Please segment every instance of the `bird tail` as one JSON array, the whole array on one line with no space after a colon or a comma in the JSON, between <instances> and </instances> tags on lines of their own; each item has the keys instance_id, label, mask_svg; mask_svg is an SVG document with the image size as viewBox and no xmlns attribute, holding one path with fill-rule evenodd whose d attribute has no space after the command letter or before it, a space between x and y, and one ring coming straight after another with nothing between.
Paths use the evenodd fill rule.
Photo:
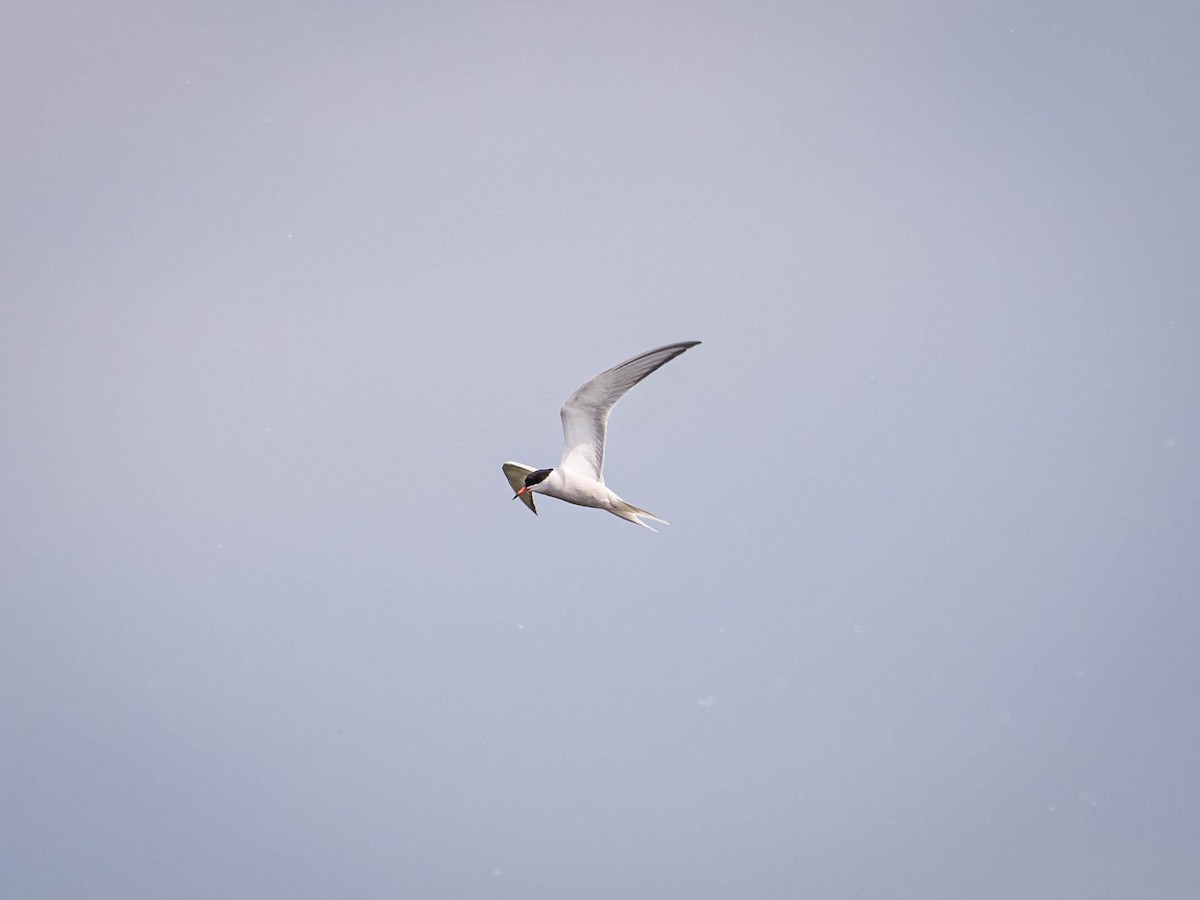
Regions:
<instances>
[{"instance_id":1,"label":"bird tail","mask_svg":"<svg viewBox=\"0 0 1200 900\"><path fill-rule=\"evenodd\" d=\"M663 524L669 524L666 520L646 510L637 507L622 500L610 507L610 512L625 520L657 532L656 529L642 521L641 516Z\"/></svg>"}]
</instances>

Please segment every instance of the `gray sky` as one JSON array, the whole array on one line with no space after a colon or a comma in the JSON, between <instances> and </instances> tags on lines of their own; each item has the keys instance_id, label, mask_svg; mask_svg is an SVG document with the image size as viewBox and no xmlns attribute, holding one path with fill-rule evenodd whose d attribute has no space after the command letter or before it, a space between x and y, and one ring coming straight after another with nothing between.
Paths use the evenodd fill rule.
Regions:
<instances>
[{"instance_id":1,"label":"gray sky","mask_svg":"<svg viewBox=\"0 0 1200 900\"><path fill-rule=\"evenodd\" d=\"M0 431L0 892L5 898L528 897L581 898L1179 898L1199 896L1200 423L1199 20L1189 3L453 4L120 2L11 5L0 17ZM658 534L545 498L538 518L511 500L500 462L554 465L561 450L557 406L583 380L639 351L689 338L705 342L632 391L613 416L605 476L617 493L673 522Z\"/></svg>"}]
</instances>

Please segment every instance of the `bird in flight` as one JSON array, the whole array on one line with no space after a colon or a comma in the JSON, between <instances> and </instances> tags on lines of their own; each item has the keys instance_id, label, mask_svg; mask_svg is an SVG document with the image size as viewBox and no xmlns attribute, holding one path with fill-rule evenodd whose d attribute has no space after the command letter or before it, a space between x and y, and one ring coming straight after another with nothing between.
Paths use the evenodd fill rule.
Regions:
<instances>
[{"instance_id":1,"label":"bird in flight","mask_svg":"<svg viewBox=\"0 0 1200 900\"><path fill-rule=\"evenodd\" d=\"M611 409L626 392L656 370L700 342L687 341L667 345L638 355L592 378L575 391L566 401L560 411L564 436L563 455L558 467L536 469L511 461L503 463L502 468L515 494L513 499L519 498L536 514L533 494L539 493L579 505L606 510L623 519L653 530L642 518L668 524L660 517L626 502L605 485L603 478L603 464L608 417Z\"/></svg>"}]
</instances>

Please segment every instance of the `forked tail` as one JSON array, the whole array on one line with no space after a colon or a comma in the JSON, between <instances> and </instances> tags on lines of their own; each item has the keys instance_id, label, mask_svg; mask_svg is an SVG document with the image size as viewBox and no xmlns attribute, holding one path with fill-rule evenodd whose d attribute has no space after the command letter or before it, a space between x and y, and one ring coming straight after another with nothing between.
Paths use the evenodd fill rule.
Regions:
<instances>
[{"instance_id":1,"label":"forked tail","mask_svg":"<svg viewBox=\"0 0 1200 900\"><path fill-rule=\"evenodd\" d=\"M657 533L656 529L642 521L640 517L648 518L663 524L670 524L665 520L652 513L621 500L610 507L609 511L625 520L639 525Z\"/></svg>"}]
</instances>

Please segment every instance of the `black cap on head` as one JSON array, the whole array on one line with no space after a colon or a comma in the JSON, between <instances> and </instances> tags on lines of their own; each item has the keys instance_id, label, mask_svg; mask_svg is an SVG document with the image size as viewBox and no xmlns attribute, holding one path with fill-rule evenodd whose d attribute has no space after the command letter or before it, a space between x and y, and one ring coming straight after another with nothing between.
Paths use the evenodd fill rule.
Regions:
<instances>
[{"instance_id":1,"label":"black cap on head","mask_svg":"<svg viewBox=\"0 0 1200 900\"><path fill-rule=\"evenodd\" d=\"M550 468L536 470L530 473L525 477L524 482L525 487L529 488L545 480L553 470Z\"/></svg>"}]
</instances>

